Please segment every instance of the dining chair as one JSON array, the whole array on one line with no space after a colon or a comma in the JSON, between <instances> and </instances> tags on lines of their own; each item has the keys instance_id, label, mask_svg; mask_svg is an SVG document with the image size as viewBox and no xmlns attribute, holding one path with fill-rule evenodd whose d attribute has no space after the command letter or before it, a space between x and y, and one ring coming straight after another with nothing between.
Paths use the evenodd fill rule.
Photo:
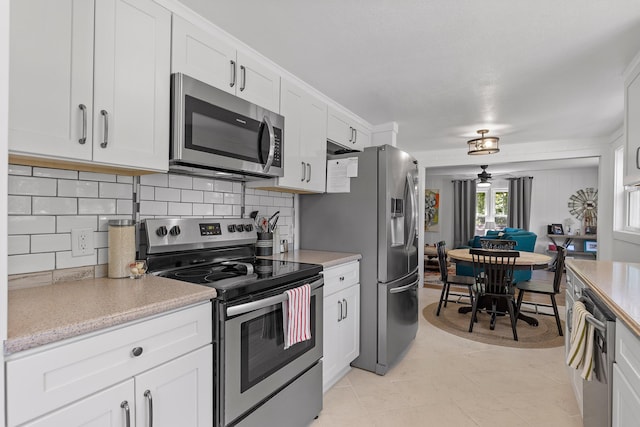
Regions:
<instances>
[{"instance_id":1,"label":"dining chair","mask_svg":"<svg viewBox=\"0 0 640 427\"><path fill-rule=\"evenodd\" d=\"M557 245L557 256L555 262L555 270L553 282L547 282L531 280L531 281L518 282L516 285L519 291L517 301L517 309L519 314L523 298L526 292L548 295L550 296L551 302L558 330L560 336L563 336L563 332L555 296L560 292L560 288L565 261L566 253L566 248Z\"/></svg>"},{"instance_id":2,"label":"dining chair","mask_svg":"<svg viewBox=\"0 0 640 427\"><path fill-rule=\"evenodd\" d=\"M517 243L515 240L495 239L486 239L480 238L480 244L482 249L491 249L510 250L514 250Z\"/></svg>"},{"instance_id":3,"label":"dining chair","mask_svg":"<svg viewBox=\"0 0 640 427\"><path fill-rule=\"evenodd\" d=\"M449 275L447 265L446 244L444 240L437 243L437 252L440 275L443 286L436 314L438 317L444 301L444 307L446 307L449 296L451 285L467 286L468 292L471 304L473 301L473 295L471 289L475 282L474 278L467 276Z\"/></svg>"},{"instance_id":4,"label":"dining chair","mask_svg":"<svg viewBox=\"0 0 640 427\"><path fill-rule=\"evenodd\" d=\"M505 309L509 313L514 340L518 341L516 327L517 317L517 310L512 279L516 260L520 255L519 251L481 249L473 248L469 250L472 257L475 283L472 287L474 296L469 332L472 332L479 305L483 305L491 315L490 330L495 329L496 317L498 313L504 313ZM505 302L499 306L498 302Z\"/></svg>"}]
</instances>

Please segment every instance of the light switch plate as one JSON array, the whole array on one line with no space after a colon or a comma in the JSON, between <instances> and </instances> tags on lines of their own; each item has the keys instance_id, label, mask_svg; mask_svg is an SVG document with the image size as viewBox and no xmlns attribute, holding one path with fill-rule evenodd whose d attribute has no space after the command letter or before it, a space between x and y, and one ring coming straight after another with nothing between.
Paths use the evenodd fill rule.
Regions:
<instances>
[{"instance_id":1,"label":"light switch plate","mask_svg":"<svg viewBox=\"0 0 640 427\"><path fill-rule=\"evenodd\" d=\"M85 256L94 254L94 233L92 229L72 229L71 232L72 254L73 257Z\"/></svg>"}]
</instances>

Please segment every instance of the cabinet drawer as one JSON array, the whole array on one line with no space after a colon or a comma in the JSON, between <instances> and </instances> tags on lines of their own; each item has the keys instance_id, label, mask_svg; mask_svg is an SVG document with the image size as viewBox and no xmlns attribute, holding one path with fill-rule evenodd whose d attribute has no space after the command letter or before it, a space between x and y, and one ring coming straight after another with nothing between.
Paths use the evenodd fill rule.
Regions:
<instances>
[{"instance_id":1,"label":"cabinet drawer","mask_svg":"<svg viewBox=\"0 0 640 427\"><path fill-rule=\"evenodd\" d=\"M8 424L13 426L72 402L195 349L212 342L212 306L209 302L200 305L141 321L129 323L101 334L93 334L84 338L69 340L68 344L63 343L7 361L6 366ZM132 353L135 347L143 350L137 357Z\"/></svg>"},{"instance_id":2,"label":"cabinet drawer","mask_svg":"<svg viewBox=\"0 0 640 427\"><path fill-rule=\"evenodd\" d=\"M637 393L640 394L640 338L631 332L621 321L616 321L616 327L615 360L617 364L624 376L634 388Z\"/></svg>"},{"instance_id":3,"label":"cabinet drawer","mask_svg":"<svg viewBox=\"0 0 640 427\"><path fill-rule=\"evenodd\" d=\"M354 261L345 264L325 269L323 273L325 282L324 296L327 296L353 285L359 282L359 269L360 265L359 261Z\"/></svg>"}]
</instances>

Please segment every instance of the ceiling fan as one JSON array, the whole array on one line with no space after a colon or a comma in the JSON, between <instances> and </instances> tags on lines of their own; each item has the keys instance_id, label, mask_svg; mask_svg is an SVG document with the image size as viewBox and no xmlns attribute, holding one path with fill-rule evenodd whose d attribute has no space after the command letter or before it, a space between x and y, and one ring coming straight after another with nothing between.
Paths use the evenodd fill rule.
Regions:
<instances>
[{"instance_id":1,"label":"ceiling fan","mask_svg":"<svg viewBox=\"0 0 640 427\"><path fill-rule=\"evenodd\" d=\"M490 187L491 185L490 180L492 176L490 173L487 173L486 169L489 165L481 165L482 172L478 174L477 175L478 178L477 187L483 188Z\"/></svg>"}]
</instances>

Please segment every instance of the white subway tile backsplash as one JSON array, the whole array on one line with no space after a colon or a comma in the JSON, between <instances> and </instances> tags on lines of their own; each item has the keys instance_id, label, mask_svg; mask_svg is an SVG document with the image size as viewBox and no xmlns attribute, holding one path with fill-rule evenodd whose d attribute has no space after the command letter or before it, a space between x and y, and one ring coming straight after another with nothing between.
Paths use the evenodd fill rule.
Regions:
<instances>
[{"instance_id":1,"label":"white subway tile backsplash","mask_svg":"<svg viewBox=\"0 0 640 427\"><path fill-rule=\"evenodd\" d=\"M234 216L238 216L238 217L242 215L242 207L239 205L233 205L232 208L232 215Z\"/></svg>"},{"instance_id":2,"label":"white subway tile backsplash","mask_svg":"<svg viewBox=\"0 0 640 427\"><path fill-rule=\"evenodd\" d=\"M202 203L203 201L203 191L186 190L182 190L181 193L181 201L187 203Z\"/></svg>"},{"instance_id":3,"label":"white subway tile backsplash","mask_svg":"<svg viewBox=\"0 0 640 427\"><path fill-rule=\"evenodd\" d=\"M91 181L63 180L58 180L58 196L65 197L98 197L99 192L98 187L99 182Z\"/></svg>"},{"instance_id":4,"label":"white subway tile backsplash","mask_svg":"<svg viewBox=\"0 0 640 427\"><path fill-rule=\"evenodd\" d=\"M98 265L105 264L109 263L108 262L108 249L104 248L99 248L97 252L98 252ZM96 277L100 277L97 274ZM107 276L106 275L106 273L105 276L101 276L103 277Z\"/></svg>"},{"instance_id":5,"label":"white subway tile backsplash","mask_svg":"<svg viewBox=\"0 0 640 427\"><path fill-rule=\"evenodd\" d=\"M203 199L203 203L222 204L224 201L224 193L214 192L204 192Z\"/></svg>"},{"instance_id":6,"label":"white subway tile backsplash","mask_svg":"<svg viewBox=\"0 0 640 427\"><path fill-rule=\"evenodd\" d=\"M116 201L116 213L119 215L133 215L133 204L132 200L126 200L120 199Z\"/></svg>"},{"instance_id":7,"label":"white subway tile backsplash","mask_svg":"<svg viewBox=\"0 0 640 427\"><path fill-rule=\"evenodd\" d=\"M130 176L117 175L117 182L122 183L134 184L133 183L133 178L134 177Z\"/></svg>"},{"instance_id":8,"label":"white subway tile backsplash","mask_svg":"<svg viewBox=\"0 0 640 427\"><path fill-rule=\"evenodd\" d=\"M49 252L66 251L71 250L71 235L67 233L62 234L40 234L31 236L31 253Z\"/></svg>"},{"instance_id":9,"label":"white subway tile backsplash","mask_svg":"<svg viewBox=\"0 0 640 427\"><path fill-rule=\"evenodd\" d=\"M144 185L158 187L168 187L168 180L169 174L150 174L148 175L141 175L140 180L141 185Z\"/></svg>"},{"instance_id":10,"label":"white subway tile backsplash","mask_svg":"<svg viewBox=\"0 0 640 427\"><path fill-rule=\"evenodd\" d=\"M8 234L11 235L36 234L51 233L55 233L55 216L8 216Z\"/></svg>"},{"instance_id":11,"label":"white subway tile backsplash","mask_svg":"<svg viewBox=\"0 0 640 427\"><path fill-rule=\"evenodd\" d=\"M75 257L73 257L71 251L67 251L63 252L55 252L55 268L57 269L77 267L85 266L89 266L97 264L97 251L90 255Z\"/></svg>"},{"instance_id":12,"label":"white subway tile backsplash","mask_svg":"<svg viewBox=\"0 0 640 427\"><path fill-rule=\"evenodd\" d=\"M242 198L241 194L229 193L224 193L224 204L239 205L242 203Z\"/></svg>"},{"instance_id":13,"label":"white subway tile backsplash","mask_svg":"<svg viewBox=\"0 0 640 427\"><path fill-rule=\"evenodd\" d=\"M56 233L70 233L72 228L89 228L93 230L97 230L97 220L96 216L58 216L56 219Z\"/></svg>"},{"instance_id":14,"label":"white subway tile backsplash","mask_svg":"<svg viewBox=\"0 0 640 427\"><path fill-rule=\"evenodd\" d=\"M213 184L214 186L214 191L223 192L233 192L233 182L229 181L214 180Z\"/></svg>"},{"instance_id":15,"label":"white subway tile backsplash","mask_svg":"<svg viewBox=\"0 0 640 427\"><path fill-rule=\"evenodd\" d=\"M7 210L9 215L27 215L31 214L31 196L20 196L8 195L8 203Z\"/></svg>"},{"instance_id":16,"label":"white subway tile backsplash","mask_svg":"<svg viewBox=\"0 0 640 427\"><path fill-rule=\"evenodd\" d=\"M54 169L46 168L34 167L32 174L35 177L46 177L53 178L70 179L74 180L78 179L78 172L71 170Z\"/></svg>"},{"instance_id":17,"label":"white subway tile backsplash","mask_svg":"<svg viewBox=\"0 0 640 427\"><path fill-rule=\"evenodd\" d=\"M193 190L213 191L214 189L214 184L213 179L208 178L194 177L193 180Z\"/></svg>"},{"instance_id":18,"label":"white subway tile backsplash","mask_svg":"<svg viewBox=\"0 0 640 427\"><path fill-rule=\"evenodd\" d=\"M243 193L242 192L242 183L240 182L233 182L232 185L232 192L239 194Z\"/></svg>"},{"instance_id":19,"label":"white subway tile backsplash","mask_svg":"<svg viewBox=\"0 0 640 427\"><path fill-rule=\"evenodd\" d=\"M49 253L14 255L8 256L8 275L27 273L40 271L53 270L55 267L55 253L51 252Z\"/></svg>"},{"instance_id":20,"label":"white subway tile backsplash","mask_svg":"<svg viewBox=\"0 0 640 427\"><path fill-rule=\"evenodd\" d=\"M167 202L147 201L140 201L140 215L152 215L154 216L159 215L167 215Z\"/></svg>"},{"instance_id":21,"label":"white subway tile backsplash","mask_svg":"<svg viewBox=\"0 0 640 427\"><path fill-rule=\"evenodd\" d=\"M192 203L180 203L168 202L168 215L173 216L189 216L193 215L192 208Z\"/></svg>"},{"instance_id":22,"label":"white subway tile backsplash","mask_svg":"<svg viewBox=\"0 0 640 427\"><path fill-rule=\"evenodd\" d=\"M155 187L149 186L140 186L140 200L154 200L155 198Z\"/></svg>"},{"instance_id":23,"label":"white subway tile backsplash","mask_svg":"<svg viewBox=\"0 0 640 427\"><path fill-rule=\"evenodd\" d=\"M195 204L194 202L193 207L193 215L200 216L213 216L213 205L211 204Z\"/></svg>"},{"instance_id":24,"label":"white subway tile backsplash","mask_svg":"<svg viewBox=\"0 0 640 427\"><path fill-rule=\"evenodd\" d=\"M96 248L108 248L108 231L103 231L105 232L95 232L94 235L94 244Z\"/></svg>"},{"instance_id":25,"label":"white subway tile backsplash","mask_svg":"<svg viewBox=\"0 0 640 427\"><path fill-rule=\"evenodd\" d=\"M32 215L74 215L78 213L78 199L74 198L56 197L32 197Z\"/></svg>"},{"instance_id":26,"label":"white subway tile backsplash","mask_svg":"<svg viewBox=\"0 0 640 427\"><path fill-rule=\"evenodd\" d=\"M172 188L189 189L193 189L193 178L188 176L169 174L168 185Z\"/></svg>"},{"instance_id":27,"label":"white subway tile backsplash","mask_svg":"<svg viewBox=\"0 0 640 427\"><path fill-rule=\"evenodd\" d=\"M34 177L18 176L8 175L8 194L19 195L53 196L56 196L57 184L56 186L57 181L55 179Z\"/></svg>"},{"instance_id":28,"label":"white subway tile backsplash","mask_svg":"<svg viewBox=\"0 0 640 427\"><path fill-rule=\"evenodd\" d=\"M88 172L84 172L80 171L79 174L79 179L82 180L98 181L105 182L116 182L117 180L116 175L100 173Z\"/></svg>"},{"instance_id":29,"label":"white subway tile backsplash","mask_svg":"<svg viewBox=\"0 0 640 427\"><path fill-rule=\"evenodd\" d=\"M78 201L78 214L116 214L116 201L113 199L105 199L83 198L79 198Z\"/></svg>"},{"instance_id":30,"label":"white subway tile backsplash","mask_svg":"<svg viewBox=\"0 0 640 427\"><path fill-rule=\"evenodd\" d=\"M11 175L31 176L32 171L32 167L28 166L10 164L9 163L8 174Z\"/></svg>"},{"instance_id":31,"label":"white subway tile backsplash","mask_svg":"<svg viewBox=\"0 0 640 427\"><path fill-rule=\"evenodd\" d=\"M111 183L99 182L99 197L101 198L132 199L133 188L132 184Z\"/></svg>"},{"instance_id":32,"label":"white subway tile backsplash","mask_svg":"<svg viewBox=\"0 0 640 427\"><path fill-rule=\"evenodd\" d=\"M16 235L12 236L8 236L8 255L23 254L28 254L30 251L30 236L26 235Z\"/></svg>"},{"instance_id":33,"label":"white subway tile backsplash","mask_svg":"<svg viewBox=\"0 0 640 427\"><path fill-rule=\"evenodd\" d=\"M274 198L269 196L260 195L259 198L260 205L267 206L273 206L274 204Z\"/></svg>"},{"instance_id":34,"label":"white subway tile backsplash","mask_svg":"<svg viewBox=\"0 0 640 427\"><path fill-rule=\"evenodd\" d=\"M259 205L260 203L260 197L255 195L245 195L245 205L252 205L250 206Z\"/></svg>"},{"instance_id":35,"label":"white subway tile backsplash","mask_svg":"<svg viewBox=\"0 0 640 427\"><path fill-rule=\"evenodd\" d=\"M231 205L214 205L214 216L232 216L233 214L233 209Z\"/></svg>"},{"instance_id":36,"label":"white subway tile backsplash","mask_svg":"<svg viewBox=\"0 0 640 427\"><path fill-rule=\"evenodd\" d=\"M155 201L168 201L179 202L181 195L181 190L173 188L164 188L160 187L155 189Z\"/></svg>"}]
</instances>

